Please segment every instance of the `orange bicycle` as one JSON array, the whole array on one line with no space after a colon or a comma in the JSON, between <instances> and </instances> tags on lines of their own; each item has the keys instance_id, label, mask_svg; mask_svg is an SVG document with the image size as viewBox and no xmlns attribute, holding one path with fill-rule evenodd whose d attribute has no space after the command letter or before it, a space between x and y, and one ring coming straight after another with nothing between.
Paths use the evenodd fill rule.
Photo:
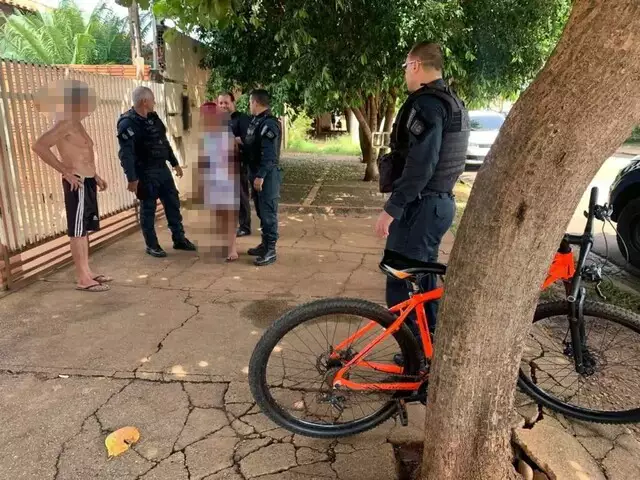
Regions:
<instances>
[{"instance_id":1,"label":"orange bicycle","mask_svg":"<svg viewBox=\"0 0 640 480\"><path fill-rule=\"evenodd\" d=\"M252 393L261 410L277 424L295 433L316 437L335 437L351 435L370 429L397 414L403 425L407 424L406 402L426 402L430 363L433 353L432 337L429 331L424 304L442 298L443 287L425 292L419 286L424 275L445 276L447 266L436 263L423 264L420 268L397 269L381 262L380 268L388 276L407 281L413 292L408 300L388 309L368 301L346 298L323 299L302 305L288 312L267 329L256 346L249 365L249 380ZM558 281L565 282L567 300L540 304L536 310L531 331L527 337L517 385L538 403L569 416L594 422L623 423L640 421L640 316L618 307L587 300L583 280L598 282L602 280L601 268L585 262L593 244L593 219L606 220L609 214L608 207L596 205L597 187L591 193L586 229L583 235L565 235L544 283L543 289ZM421 340L416 339L405 323L410 312L415 312ZM571 245L580 245L580 252L576 267Z\"/></svg>"}]
</instances>

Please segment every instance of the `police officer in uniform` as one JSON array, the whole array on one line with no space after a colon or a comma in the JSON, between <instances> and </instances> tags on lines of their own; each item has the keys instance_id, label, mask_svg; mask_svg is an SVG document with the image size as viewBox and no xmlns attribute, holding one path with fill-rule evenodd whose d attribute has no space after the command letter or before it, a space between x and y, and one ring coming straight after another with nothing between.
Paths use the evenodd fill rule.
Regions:
<instances>
[{"instance_id":1,"label":"police officer in uniform","mask_svg":"<svg viewBox=\"0 0 640 480\"><path fill-rule=\"evenodd\" d=\"M469 135L469 116L463 104L442 80L442 54L439 45L431 43L418 43L411 49L404 64L405 78L410 95L398 113L391 136L391 153L379 160L381 190L392 192L375 226L378 235L387 238L384 261L396 268L418 267L425 262L437 262L440 243L444 235L451 226L455 215L456 207L452 190L464 168ZM409 290L406 282L387 278L386 300L389 307L409 298ZM435 327L437 304L431 302L425 306L431 332ZM435 288L437 279L431 275L424 278L422 287L427 291ZM410 318L408 324L416 336L420 337L414 319Z\"/></svg>"},{"instance_id":2,"label":"police officer in uniform","mask_svg":"<svg viewBox=\"0 0 640 480\"><path fill-rule=\"evenodd\" d=\"M141 203L140 222L148 254L155 257L166 257L166 253L159 244L154 227L157 199L162 202L172 235L174 249L180 250L195 251L197 247L185 237L178 194L171 172L166 164L168 160L178 176L182 177L182 170L173 152L166 135L166 128L154 110L155 102L153 93L148 87L136 87L132 94L133 108L121 115L117 123L117 134L119 145L119 157L128 182L128 190L136 194Z\"/></svg>"},{"instance_id":3,"label":"police officer in uniform","mask_svg":"<svg viewBox=\"0 0 640 480\"><path fill-rule=\"evenodd\" d=\"M240 155L240 173L239 177L240 185L240 195L239 226L237 230L237 237L251 235L251 221L250 190L248 174L248 168L249 156L245 144L246 136L251 118L246 114L236 110L235 98L232 92L225 92L218 95L217 104L221 110L230 113L230 128L239 147Z\"/></svg>"},{"instance_id":4,"label":"police officer in uniform","mask_svg":"<svg viewBox=\"0 0 640 480\"><path fill-rule=\"evenodd\" d=\"M281 131L279 121L270 111L270 98L267 91L259 89L251 92L250 99L250 110L253 117L246 134L246 146L250 154L249 175L256 212L261 222L262 238L261 244L249 250L247 254L257 257L254 263L258 266L264 266L276 262L276 243L278 239L278 203L280 195L281 174L279 166L280 144Z\"/></svg>"}]
</instances>

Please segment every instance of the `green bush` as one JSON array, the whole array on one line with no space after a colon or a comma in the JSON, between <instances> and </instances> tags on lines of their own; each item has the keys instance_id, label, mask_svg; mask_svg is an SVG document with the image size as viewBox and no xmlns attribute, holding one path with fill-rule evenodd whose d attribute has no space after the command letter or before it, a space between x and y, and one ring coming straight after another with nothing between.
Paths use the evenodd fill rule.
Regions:
<instances>
[{"instance_id":1,"label":"green bush","mask_svg":"<svg viewBox=\"0 0 640 480\"><path fill-rule=\"evenodd\" d=\"M640 143L640 126L637 126L633 131L631 136L628 140L628 142Z\"/></svg>"},{"instance_id":2,"label":"green bush","mask_svg":"<svg viewBox=\"0 0 640 480\"><path fill-rule=\"evenodd\" d=\"M302 144L307 141L310 141L308 132L311 128L312 120L304 111L296 114L292 121L290 121L289 127L287 148L292 148L292 145Z\"/></svg>"},{"instance_id":3,"label":"green bush","mask_svg":"<svg viewBox=\"0 0 640 480\"><path fill-rule=\"evenodd\" d=\"M353 143L350 135L348 134L333 137L326 140L315 140L310 138L309 133L313 121L306 113L302 112L297 114L289 126L287 149L297 152L312 153L338 154L347 155L357 155L361 152L358 145Z\"/></svg>"}]
</instances>

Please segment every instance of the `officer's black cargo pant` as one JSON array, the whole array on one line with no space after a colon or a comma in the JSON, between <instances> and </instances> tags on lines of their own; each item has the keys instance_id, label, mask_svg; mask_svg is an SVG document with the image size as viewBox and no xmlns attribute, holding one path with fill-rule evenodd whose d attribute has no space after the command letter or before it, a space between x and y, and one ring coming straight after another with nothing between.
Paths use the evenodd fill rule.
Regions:
<instances>
[{"instance_id":1,"label":"officer's black cargo pant","mask_svg":"<svg viewBox=\"0 0 640 480\"><path fill-rule=\"evenodd\" d=\"M250 196L251 198L249 183L249 177L248 166L244 163L240 163L240 173L239 177L240 181L240 190L239 226L240 230L247 232L251 232L251 217Z\"/></svg>"},{"instance_id":2,"label":"officer's black cargo pant","mask_svg":"<svg viewBox=\"0 0 640 480\"><path fill-rule=\"evenodd\" d=\"M185 237L180 209L180 203L177 189L169 167L164 166L156 169L149 169L144 171L139 180L141 184L140 189L142 195L140 210L140 220L141 228L147 247L155 248L159 245L154 226L155 222L156 208L158 198L162 203L174 243L182 241Z\"/></svg>"},{"instance_id":3,"label":"officer's black cargo pant","mask_svg":"<svg viewBox=\"0 0 640 480\"><path fill-rule=\"evenodd\" d=\"M271 168L264 179L261 192L256 191L254 187L255 171L250 170L250 177L252 194L257 215L260 220L262 235L262 243L266 246L275 245L279 237L278 232L278 207L280 195L281 173L280 168Z\"/></svg>"},{"instance_id":4,"label":"officer's black cargo pant","mask_svg":"<svg viewBox=\"0 0 640 480\"><path fill-rule=\"evenodd\" d=\"M455 216L456 207L453 195L446 193L439 193L431 192L422 195L406 207L401 218L391 224L389 234L386 245L386 249L400 254L411 259L426 262L436 262L438 258L439 247L443 237L452 224ZM386 293L386 300L388 307L396 305L409 298L409 289L406 282L387 278ZM435 331L438 302L430 302L424 305L430 331ZM437 279L435 275L424 276L421 286L426 292L437 287ZM407 320L407 324L417 338L419 338L419 332L416 322L416 314L412 313Z\"/></svg>"}]
</instances>

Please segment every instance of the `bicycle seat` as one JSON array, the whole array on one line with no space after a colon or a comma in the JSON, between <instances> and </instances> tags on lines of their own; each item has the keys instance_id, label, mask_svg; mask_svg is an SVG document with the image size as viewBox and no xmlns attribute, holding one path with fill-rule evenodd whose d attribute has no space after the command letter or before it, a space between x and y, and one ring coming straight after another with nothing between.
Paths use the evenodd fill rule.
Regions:
<instances>
[{"instance_id":1,"label":"bicycle seat","mask_svg":"<svg viewBox=\"0 0 640 480\"><path fill-rule=\"evenodd\" d=\"M378 265L383 273L395 279L402 280L415 281L418 275L432 274L439 275L445 275L447 267L446 265L437 263L429 263L428 266L403 269L396 269L382 262Z\"/></svg>"},{"instance_id":2,"label":"bicycle seat","mask_svg":"<svg viewBox=\"0 0 640 480\"><path fill-rule=\"evenodd\" d=\"M380 270L391 278L402 280L414 281L418 275L432 274L441 276L446 274L447 266L436 262L424 262L408 258L396 252L385 250L384 256L379 265Z\"/></svg>"}]
</instances>

